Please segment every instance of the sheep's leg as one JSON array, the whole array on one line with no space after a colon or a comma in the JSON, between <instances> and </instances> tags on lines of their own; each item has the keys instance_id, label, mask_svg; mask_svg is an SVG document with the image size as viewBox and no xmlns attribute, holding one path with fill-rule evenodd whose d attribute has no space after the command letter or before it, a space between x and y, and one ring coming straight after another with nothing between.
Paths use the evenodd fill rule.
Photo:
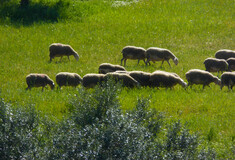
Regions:
<instances>
[{"instance_id":1,"label":"sheep's leg","mask_svg":"<svg viewBox=\"0 0 235 160\"><path fill-rule=\"evenodd\" d=\"M160 67L162 67L162 66L164 62L164 61L163 59Z\"/></svg>"},{"instance_id":2,"label":"sheep's leg","mask_svg":"<svg viewBox=\"0 0 235 160\"><path fill-rule=\"evenodd\" d=\"M139 63L140 59L138 59L137 66Z\"/></svg>"},{"instance_id":3,"label":"sheep's leg","mask_svg":"<svg viewBox=\"0 0 235 160\"><path fill-rule=\"evenodd\" d=\"M146 65L147 66L149 62L149 59L147 59L145 63Z\"/></svg>"},{"instance_id":4,"label":"sheep's leg","mask_svg":"<svg viewBox=\"0 0 235 160\"><path fill-rule=\"evenodd\" d=\"M143 59L144 63L146 62L145 59Z\"/></svg>"},{"instance_id":5,"label":"sheep's leg","mask_svg":"<svg viewBox=\"0 0 235 160\"><path fill-rule=\"evenodd\" d=\"M123 57L121 60L121 66L124 59Z\"/></svg>"},{"instance_id":6,"label":"sheep's leg","mask_svg":"<svg viewBox=\"0 0 235 160\"><path fill-rule=\"evenodd\" d=\"M125 59L124 62L124 66L126 66L126 63L127 59Z\"/></svg>"},{"instance_id":7,"label":"sheep's leg","mask_svg":"<svg viewBox=\"0 0 235 160\"><path fill-rule=\"evenodd\" d=\"M168 63L171 68L171 66L169 60L167 60Z\"/></svg>"},{"instance_id":8,"label":"sheep's leg","mask_svg":"<svg viewBox=\"0 0 235 160\"><path fill-rule=\"evenodd\" d=\"M69 61L70 61L70 60L69 56L67 56Z\"/></svg>"},{"instance_id":9,"label":"sheep's leg","mask_svg":"<svg viewBox=\"0 0 235 160\"><path fill-rule=\"evenodd\" d=\"M61 61L63 57L62 55L60 61Z\"/></svg>"}]
</instances>

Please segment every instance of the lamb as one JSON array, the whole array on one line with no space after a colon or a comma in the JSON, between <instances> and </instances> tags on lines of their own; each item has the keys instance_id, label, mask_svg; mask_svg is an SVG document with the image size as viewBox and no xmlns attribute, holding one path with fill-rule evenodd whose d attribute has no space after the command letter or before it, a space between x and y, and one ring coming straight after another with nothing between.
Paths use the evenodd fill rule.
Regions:
<instances>
[{"instance_id":1,"label":"lamb","mask_svg":"<svg viewBox=\"0 0 235 160\"><path fill-rule=\"evenodd\" d=\"M218 50L215 54L215 58L220 59L225 59L226 60L233 57L234 59L235 57L235 51L234 50L222 49L223 50Z\"/></svg>"},{"instance_id":2,"label":"lamb","mask_svg":"<svg viewBox=\"0 0 235 160\"><path fill-rule=\"evenodd\" d=\"M159 48L155 47L151 47L146 50L146 59L147 57L146 65L150 65L150 61L154 61L152 62L158 61L162 61L161 68L165 60L167 61L170 67L171 67L169 60L172 59L176 66L178 63L178 59L172 52L167 49Z\"/></svg>"},{"instance_id":3,"label":"lamb","mask_svg":"<svg viewBox=\"0 0 235 160\"><path fill-rule=\"evenodd\" d=\"M56 57L61 57L60 62L63 56L67 56L70 61L69 56L73 55L74 57L77 61L79 60L79 56L75 50L69 45L67 45L59 43L54 43L50 45L49 48L50 56L49 54L50 58L50 61Z\"/></svg>"},{"instance_id":4,"label":"lamb","mask_svg":"<svg viewBox=\"0 0 235 160\"><path fill-rule=\"evenodd\" d=\"M107 73L104 78L106 82L109 78L113 78L116 82L122 82L123 86L131 88L139 86L139 83L133 78L129 75L125 73L120 73L110 72L112 73Z\"/></svg>"},{"instance_id":5,"label":"lamb","mask_svg":"<svg viewBox=\"0 0 235 160\"><path fill-rule=\"evenodd\" d=\"M232 89L235 83L235 72L226 72L222 74L221 79L221 91L224 85L225 87L225 84L228 88L229 89L233 90Z\"/></svg>"},{"instance_id":6,"label":"lamb","mask_svg":"<svg viewBox=\"0 0 235 160\"><path fill-rule=\"evenodd\" d=\"M218 85L222 84L221 83L221 80L217 77L210 73L210 72L198 69L191 69L193 70L189 70L186 74L186 78L188 82L188 86L195 84L202 84L204 90L205 86L209 86L209 84L213 82Z\"/></svg>"},{"instance_id":7,"label":"lamb","mask_svg":"<svg viewBox=\"0 0 235 160\"><path fill-rule=\"evenodd\" d=\"M61 72L57 74L56 77L56 81L60 89L63 86L71 86L75 87L81 83L82 83L82 79L81 76L76 73L62 72Z\"/></svg>"},{"instance_id":8,"label":"lamb","mask_svg":"<svg viewBox=\"0 0 235 160\"><path fill-rule=\"evenodd\" d=\"M146 50L145 49L141 47L131 46L127 46L122 49L123 58L121 60L121 66L122 64L123 59L124 61L124 66L126 66L126 60L129 59L135 60L138 59L137 65L138 65L140 60L143 60L145 64L146 52Z\"/></svg>"},{"instance_id":9,"label":"lamb","mask_svg":"<svg viewBox=\"0 0 235 160\"><path fill-rule=\"evenodd\" d=\"M51 80L47 74L40 74L36 73L32 73L26 76L26 82L28 86L26 89L27 90L29 89L30 91L32 87L42 87L42 92L44 88L47 84L50 85L51 89L53 89L55 85L54 84L53 80Z\"/></svg>"},{"instance_id":10,"label":"lamb","mask_svg":"<svg viewBox=\"0 0 235 160\"><path fill-rule=\"evenodd\" d=\"M126 70L123 66L110 64L111 63L102 63L99 67L99 73L104 74L111 72L120 71L126 71Z\"/></svg>"},{"instance_id":11,"label":"lamb","mask_svg":"<svg viewBox=\"0 0 235 160\"><path fill-rule=\"evenodd\" d=\"M149 82L151 73L140 71L132 71L128 73L130 74L129 75L133 78L138 82L140 82L138 83L142 86L146 86L144 87L149 86Z\"/></svg>"},{"instance_id":12,"label":"lamb","mask_svg":"<svg viewBox=\"0 0 235 160\"><path fill-rule=\"evenodd\" d=\"M153 87L158 87L156 88L160 87L173 88L176 84L180 84L181 86L185 88L187 85L177 74L164 71L156 71L152 73L150 77L150 86Z\"/></svg>"},{"instance_id":13,"label":"lamb","mask_svg":"<svg viewBox=\"0 0 235 160\"><path fill-rule=\"evenodd\" d=\"M99 74L91 73L89 74L85 74L87 75L83 76L83 80L82 85L86 88L92 88L99 84L103 82L104 78L104 74Z\"/></svg>"},{"instance_id":14,"label":"lamb","mask_svg":"<svg viewBox=\"0 0 235 160\"><path fill-rule=\"evenodd\" d=\"M206 71L211 72L219 72L217 73L221 72L229 70L228 69L228 62L227 64L226 60L222 59L211 58L207 58L204 62L204 66L205 64Z\"/></svg>"},{"instance_id":15,"label":"lamb","mask_svg":"<svg viewBox=\"0 0 235 160\"><path fill-rule=\"evenodd\" d=\"M228 59L227 60L228 66L228 70L231 71L235 71L235 58L230 58Z\"/></svg>"}]
</instances>

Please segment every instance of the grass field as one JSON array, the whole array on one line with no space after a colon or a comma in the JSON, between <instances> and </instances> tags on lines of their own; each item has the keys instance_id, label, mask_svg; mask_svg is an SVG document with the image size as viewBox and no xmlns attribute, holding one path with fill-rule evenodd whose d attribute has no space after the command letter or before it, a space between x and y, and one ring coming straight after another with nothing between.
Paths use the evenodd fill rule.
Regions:
<instances>
[{"instance_id":1,"label":"grass field","mask_svg":"<svg viewBox=\"0 0 235 160\"><path fill-rule=\"evenodd\" d=\"M65 3L53 6L56 1L49 1L44 0L40 2L34 1L33 6L44 8L45 14L49 14L48 19L30 17L30 12L22 12L13 6L7 13L1 11L0 22L0 84L1 96L10 103L22 105L35 104L36 108L44 113L60 118L67 113L67 105L77 90L69 87L51 91L48 87L43 93L38 87L27 92L25 78L29 73L47 73L55 82L55 75L62 71L75 72L83 76L88 73L98 73L98 65L105 62L119 64L122 57L121 51L124 46L129 45L140 46L146 48L153 46L167 48L173 52L179 59L179 63L176 67L171 60L172 68L165 62L161 69L159 62L147 67L142 61L137 67L137 61L127 60L126 70L139 70L151 72L159 69L178 73L186 82L185 73L189 70L195 68L204 69L203 61L208 57L213 57L216 51L223 48L234 49L235 39L234 0L174 0L168 1L164 0L120 1L109 0L104 2L96 0L80 1L68 1L70 5ZM121 103L124 109L132 108L137 102L138 97L151 98L151 106L164 113L167 120L171 121L180 119L184 122L188 121L189 127L192 131L197 131L205 137L205 145L210 145L214 147L222 158L234 157L235 121L235 93L225 88L221 91L214 83L202 90L202 86L194 86L185 90L178 85L173 90L145 88L135 89L123 89L119 97ZM54 42L69 44L79 53L80 57L78 63L72 56L69 61L65 56L60 63L59 58L50 63L48 46ZM26 14L21 17L16 17L17 13ZM55 15L51 20L50 15Z\"/></svg>"}]
</instances>

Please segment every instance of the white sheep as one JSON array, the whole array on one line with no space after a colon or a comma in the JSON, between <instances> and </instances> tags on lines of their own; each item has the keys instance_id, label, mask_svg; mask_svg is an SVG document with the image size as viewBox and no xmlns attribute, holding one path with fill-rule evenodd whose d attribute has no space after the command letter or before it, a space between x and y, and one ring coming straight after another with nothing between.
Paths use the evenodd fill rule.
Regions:
<instances>
[{"instance_id":1,"label":"white sheep","mask_svg":"<svg viewBox=\"0 0 235 160\"><path fill-rule=\"evenodd\" d=\"M60 89L63 86L71 86L75 87L81 83L82 83L82 79L81 76L76 73L62 72L61 72L57 74L56 77L56 81Z\"/></svg>"},{"instance_id":2,"label":"white sheep","mask_svg":"<svg viewBox=\"0 0 235 160\"><path fill-rule=\"evenodd\" d=\"M102 63L99 67L99 73L104 74L111 72L120 71L126 71L126 70L123 66L110 64L111 63Z\"/></svg>"},{"instance_id":3,"label":"white sheep","mask_svg":"<svg viewBox=\"0 0 235 160\"><path fill-rule=\"evenodd\" d=\"M154 61L152 62L158 61L162 61L161 68L165 60L166 61L167 61L170 67L171 67L169 60L172 59L176 66L178 63L178 59L172 52L167 49L159 48L155 47L151 47L146 50L146 56L147 60L146 61L146 65L150 65L150 61Z\"/></svg>"},{"instance_id":4,"label":"white sheep","mask_svg":"<svg viewBox=\"0 0 235 160\"><path fill-rule=\"evenodd\" d=\"M131 46L127 46L122 49L123 58L121 60L121 66L122 64L123 59L124 61L124 66L126 66L126 60L129 59L136 60L138 59L137 65L138 65L140 60L143 60L145 64L146 53L145 52L146 50L145 49L141 47Z\"/></svg>"},{"instance_id":5,"label":"white sheep","mask_svg":"<svg viewBox=\"0 0 235 160\"><path fill-rule=\"evenodd\" d=\"M128 74L124 73L109 72L111 73L107 73L104 78L105 80L106 81L111 78L115 80L116 82L120 82L124 85L123 86L132 88L135 87L139 86L139 83L133 78Z\"/></svg>"},{"instance_id":6,"label":"white sheep","mask_svg":"<svg viewBox=\"0 0 235 160\"><path fill-rule=\"evenodd\" d=\"M204 66L205 64L206 71L211 72L219 72L217 73L221 72L229 70L228 69L228 62L227 64L226 60L222 59L211 58L207 58L204 62Z\"/></svg>"},{"instance_id":7,"label":"white sheep","mask_svg":"<svg viewBox=\"0 0 235 160\"><path fill-rule=\"evenodd\" d=\"M129 75L133 78L138 82L140 82L138 83L142 86L149 86L149 82L151 73L140 71L131 71L130 70Z\"/></svg>"},{"instance_id":8,"label":"white sheep","mask_svg":"<svg viewBox=\"0 0 235 160\"><path fill-rule=\"evenodd\" d=\"M228 66L228 70L231 71L235 71L235 58L230 58L228 59L227 60Z\"/></svg>"},{"instance_id":9,"label":"white sheep","mask_svg":"<svg viewBox=\"0 0 235 160\"><path fill-rule=\"evenodd\" d=\"M230 88L232 91L232 89L235 84L235 72L226 72L222 74L221 77L221 91L223 87L223 86L227 86L229 90Z\"/></svg>"},{"instance_id":10,"label":"white sheep","mask_svg":"<svg viewBox=\"0 0 235 160\"><path fill-rule=\"evenodd\" d=\"M69 56L73 55L74 57L77 61L79 60L79 56L75 50L69 45L67 45L59 43L54 43L50 45L49 48L50 56L49 54L50 58L50 61L56 57L61 57L60 62L63 56L67 56L70 61Z\"/></svg>"},{"instance_id":11,"label":"white sheep","mask_svg":"<svg viewBox=\"0 0 235 160\"><path fill-rule=\"evenodd\" d=\"M88 75L87 73L84 77L83 75L83 80L82 85L86 88L92 88L99 84L103 82L104 78L104 74L100 74L90 73Z\"/></svg>"},{"instance_id":12,"label":"white sheep","mask_svg":"<svg viewBox=\"0 0 235 160\"><path fill-rule=\"evenodd\" d=\"M213 82L218 85L222 84L221 83L221 80L217 77L210 73L210 72L198 69L193 69L189 70L186 74L186 78L188 82L188 86L195 84L202 84L203 86L203 90L205 86L209 86L209 84Z\"/></svg>"},{"instance_id":13,"label":"white sheep","mask_svg":"<svg viewBox=\"0 0 235 160\"><path fill-rule=\"evenodd\" d=\"M168 72L164 71L156 71L152 73L150 77L150 86L153 87L162 87L171 88L175 86L176 84L180 84L181 86L185 88L187 85L188 84L184 82L183 79L182 79L175 73Z\"/></svg>"},{"instance_id":14,"label":"white sheep","mask_svg":"<svg viewBox=\"0 0 235 160\"><path fill-rule=\"evenodd\" d=\"M215 54L215 58L219 59L223 59L227 60L229 58L233 58L231 57L235 58L235 51L234 50L222 49L220 50L218 50Z\"/></svg>"},{"instance_id":15,"label":"white sheep","mask_svg":"<svg viewBox=\"0 0 235 160\"><path fill-rule=\"evenodd\" d=\"M36 73L32 73L26 76L26 82L28 86L26 89L27 90L29 89L30 91L32 87L42 87L42 92L43 90L46 85L50 85L51 89L53 89L55 85L54 84L53 80L51 80L47 74L40 74Z\"/></svg>"}]
</instances>

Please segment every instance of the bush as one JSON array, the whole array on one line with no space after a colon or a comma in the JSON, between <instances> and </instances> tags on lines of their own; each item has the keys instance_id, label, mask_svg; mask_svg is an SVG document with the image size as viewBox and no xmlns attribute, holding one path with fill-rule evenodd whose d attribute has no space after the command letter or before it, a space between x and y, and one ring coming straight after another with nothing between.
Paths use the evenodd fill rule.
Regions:
<instances>
[{"instance_id":1,"label":"bush","mask_svg":"<svg viewBox=\"0 0 235 160\"><path fill-rule=\"evenodd\" d=\"M40 143L37 129L39 125L39 121L38 116L35 110L34 106L30 106L24 109L20 107L16 108L14 108L9 104L5 103L3 99L1 97L0 102L0 157L3 159L24 159L22 158L30 159L36 155L38 151L38 147L34 145L38 145Z\"/></svg>"},{"instance_id":2,"label":"bush","mask_svg":"<svg viewBox=\"0 0 235 160\"><path fill-rule=\"evenodd\" d=\"M163 114L149 107L149 99L138 99L138 103L134 109L124 113L120 108L118 101L118 94L121 89L120 85L115 85L114 81L110 80L106 83L104 83L92 90L85 90L81 87L78 93L70 103L70 114L65 118L58 122L47 119L40 118L33 105L26 108L20 107L15 108L1 100L0 105L0 156L4 159L84 159L216 159L215 152L211 149L200 149L200 142L198 134L190 134L185 125L181 125L180 121L170 124L168 128L165 128Z\"/></svg>"}]
</instances>

